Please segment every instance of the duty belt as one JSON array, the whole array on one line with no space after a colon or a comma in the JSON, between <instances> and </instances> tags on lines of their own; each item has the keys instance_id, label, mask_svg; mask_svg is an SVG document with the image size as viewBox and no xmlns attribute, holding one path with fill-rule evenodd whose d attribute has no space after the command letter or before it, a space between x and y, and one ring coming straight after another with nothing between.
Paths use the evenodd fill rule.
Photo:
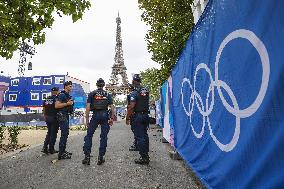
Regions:
<instances>
[{"instance_id":1,"label":"duty belt","mask_svg":"<svg viewBox=\"0 0 284 189\"><path fill-rule=\"evenodd\" d=\"M150 112L146 111L141 111L137 112L134 112L134 114L148 114Z\"/></svg>"}]
</instances>

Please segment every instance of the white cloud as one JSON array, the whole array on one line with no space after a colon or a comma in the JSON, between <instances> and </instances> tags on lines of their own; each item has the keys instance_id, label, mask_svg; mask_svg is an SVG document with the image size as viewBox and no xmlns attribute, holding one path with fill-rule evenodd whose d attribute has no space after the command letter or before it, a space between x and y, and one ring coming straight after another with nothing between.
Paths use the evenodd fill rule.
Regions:
<instances>
[{"instance_id":1,"label":"white cloud","mask_svg":"<svg viewBox=\"0 0 284 189\"><path fill-rule=\"evenodd\" d=\"M52 29L46 30L46 42L42 45L36 46L37 53L31 60L33 64L33 71L26 70L25 75L27 76L36 75L65 74L68 72L70 75L91 83L91 88L94 89L96 80L101 77L108 82L111 72L111 68L114 62L116 29L116 18L119 10L121 19L123 48L124 54L124 59L129 79L132 73L137 73L150 67L160 67L151 60L151 56L147 51L146 43L144 39L147 31L146 25L142 22L140 17L141 13L138 7L137 1L129 0L97 0L92 2L92 7L83 15L83 19L73 24L70 17L57 17ZM0 59L0 70L3 70L5 75L18 76L17 72L19 56L16 52L14 56L11 60Z\"/></svg>"}]
</instances>

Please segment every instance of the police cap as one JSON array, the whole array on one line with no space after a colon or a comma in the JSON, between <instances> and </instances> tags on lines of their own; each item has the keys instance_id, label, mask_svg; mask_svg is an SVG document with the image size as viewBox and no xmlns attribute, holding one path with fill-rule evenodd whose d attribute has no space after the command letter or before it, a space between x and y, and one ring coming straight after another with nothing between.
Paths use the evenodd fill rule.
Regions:
<instances>
[{"instance_id":1,"label":"police cap","mask_svg":"<svg viewBox=\"0 0 284 189\"><path fill-rule=\"evenodd\" d=\"M57 87L53 87L52 89L51 87L51 91L59 91L59 88Z\"/></svg>"},{"instance_id":2,"label":"police cap","mask_svg":"<svg viewBox=\"0 0 284 189\"><path fill-rule=\"evenodd\" d=\"M141 82L141 79L139 74L134 74L133 76L133 80L139 82Z\"/></svg>"},{"instance_id":3,"label":"police cap","mask_svg":"<svg viewBox=\"0 0 284 189\"><path fill-rule=\"evenodd\" d=\"M97 87L104 87L105 85L105 83L103 79L101 78L99 78L96 83Z\"/></svg>"},{"instance_id":4,"label":"police cap","mask_svg":"<svg viewBox=\"0 0 284 189\"><path fill-rule=\"evenodd\" d=\"M67 86L72 85L72 81L68 81L64 82L64 87Z\"/></svg>"}]
</instances>

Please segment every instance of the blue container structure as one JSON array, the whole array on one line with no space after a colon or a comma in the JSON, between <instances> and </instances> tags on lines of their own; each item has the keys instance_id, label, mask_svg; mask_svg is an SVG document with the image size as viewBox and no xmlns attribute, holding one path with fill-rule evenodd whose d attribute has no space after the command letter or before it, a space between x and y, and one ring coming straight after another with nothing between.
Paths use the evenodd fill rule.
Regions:
<instances>
[{"instance_id":1,"label":"blue container structure","mask_svg":"<svg viewBox=\"0 0 284 189\"><path fill-rule=\"evenodd\" d=\"M78 79L63 75L52 75L48 76L43 76L23 77L19 77L11 78L9 88L5 93L5 97L4 106L7 107L21 107L25 109L25 111L29 111L31 107L41 107L44 101L47 97L51 95L51 87L58 87L63 91L63 83L68 80L71 80L73 83L73 90L71 93L72 98L75 100L75 108L84 108L86 105L87 93L89 92L89 88L89 84Z\"/></svg>"}]
</instances>

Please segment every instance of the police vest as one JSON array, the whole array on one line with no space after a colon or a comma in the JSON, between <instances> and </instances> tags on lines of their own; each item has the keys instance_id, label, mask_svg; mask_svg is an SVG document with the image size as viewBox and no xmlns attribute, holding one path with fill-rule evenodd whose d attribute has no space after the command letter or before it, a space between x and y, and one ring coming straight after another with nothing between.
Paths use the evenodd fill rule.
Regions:
<instances>
[{"instance_id":1,"label":"police vest","mask_svg":"<svg viewBox=\"0 0 284 189\"><path fill-rule=\"evenodd\" d=\"M108 108L108 93L106 91L102 90L95 90L93 96L92 95L92 100L90 105L90 109L93 110L107 110Z\"/></svg>"},{"instance_id":2,"label":"police vest","mask_svg":"<svg viewBox=\"0 0 284 189\"><path fill-rule=\"evenodd\" d=\"M57 109L56 111L55 106L56 96L54 95L55 96L50 96L45 100L44 101L43 106L45 109L44 115L45 114L47 116L55 116L57 112Z\"/></svg>"},{"instance_id":3,"label":"police vest","mask_svg":"<svg viewBox=\"0 0 284 189\"><path fill-rule=\"evenodd\" d=\"M74 109L74 102L73 105L66 106L62 108L59 109L59 111L69 113L69 114L73 113ZM67 103L71 98L72 100L72 96L68 93L64 92L66 91L61 91L60 94L64 93L63 94L67 97L61 102L63 103Z\"/></svg>"},{"instance_id":4,"label":"police vest","mask_svg":"<svg viewBox=\"0 0 284 189\"><path fill-rule=\"evenodd\" d=\"M138 89L137 90L137 100L135 105L134 112L148 112L149 110L149 92L146 87L142 87Z\"/></svg>"}]
</instances>

